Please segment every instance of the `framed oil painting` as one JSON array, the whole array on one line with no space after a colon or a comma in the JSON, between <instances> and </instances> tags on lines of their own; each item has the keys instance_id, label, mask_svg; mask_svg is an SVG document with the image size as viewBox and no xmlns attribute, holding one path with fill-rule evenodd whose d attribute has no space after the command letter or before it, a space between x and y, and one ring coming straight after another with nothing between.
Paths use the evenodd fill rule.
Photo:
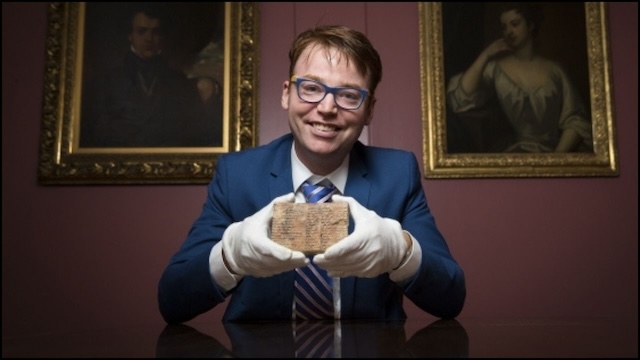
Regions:
<instances>
[{"instance_id":1,"label":"framed oil painting","mask_svg":"<svg viewBox=\"0 0 640 360\"><path fill-rule=\"evenodd\" d=\"M424 177L429 178L547 177L618 176L614 113L612 103L611 67L606 2L545 2L529 3L475 2L463 3L419 3L420 60L423 132Z\"/></svg>"},{"instance_id":2,"label":"framed oil painting","mask_svg":"<svg viewBox=\"0 0 640 360\"><path fill-rule=\"evenodd\" d=\"M150 3L136 2L106 3L75 3L49 3L39 169L39 182L44 185L71 184L200 184L210 181L219 155L252 147L257 144L258 3L198 3L194 2Z\"/></svg>"}]
</instances>

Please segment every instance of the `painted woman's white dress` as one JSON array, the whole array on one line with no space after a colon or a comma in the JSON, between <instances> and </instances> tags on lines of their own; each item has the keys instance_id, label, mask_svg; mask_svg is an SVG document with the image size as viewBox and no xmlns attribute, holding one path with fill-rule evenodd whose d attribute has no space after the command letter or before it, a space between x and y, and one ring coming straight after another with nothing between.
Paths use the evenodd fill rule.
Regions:
<instances>
[{"instance_id":1,"label":"painted woman's white dress","mask_svg":"<svg viewBox=\"0 0 640 360\"><path fill-rule=\"evenodd\" d=\"M460 113L480 107L492 98L496 98L516 133L516 142L504 150L508 152L552 152L555 148L564 129L574 129L582 138L581 151L592 151L593 147L591 122L587 115L583 103L568 77L559 65L554 63L551 67L549 80L538 88L526 90L518 86L501 68L495 60L487 63L483 73L481 85L475 95L467 95L460 86L462 73L453 76L449 82L447 89L447 99L450 111Z\"/></svg>"}]
</instances>

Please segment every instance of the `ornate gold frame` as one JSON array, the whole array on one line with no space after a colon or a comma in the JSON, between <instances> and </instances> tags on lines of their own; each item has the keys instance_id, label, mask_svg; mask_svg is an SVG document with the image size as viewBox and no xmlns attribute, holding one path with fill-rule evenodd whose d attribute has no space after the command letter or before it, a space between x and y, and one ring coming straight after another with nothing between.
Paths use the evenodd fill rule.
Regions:
<instances>
[{"instance_id":1,"label":"ornate gold frame","mask_svg":"<svg viewBox=\"0 0 640 360\"><path fill-rule=\"evenodd\" d=\"M615 176L619 174L615 136L615 129L613 113L609 42L606 3L602 2L586 2L585 6L587 46L594 149L594 153L534 154L492 153L447 153L446 119L442 13L442 3L419 3L420 54L424 169L426 178L472 178L495 177L568 177Z\"/></svg>"},{"instance_id":2,"label":"ornate gold frame","mask_svg":"<svg viewBox=\"0 0 640 360\"><path fill-rule=\"evenodd\" d=\"M222 147L148 148L79 148L78 143L79 106L82 69L85 3L50 3L49 8L44 83L43 110L38 178L41 184L203 184L209 181L215 169L218 155L253 147L257 144L258 78L258 46L259 16L257 3L230 3L225 4L224 117L224 139Z\"/></svg>"}]
</instances>

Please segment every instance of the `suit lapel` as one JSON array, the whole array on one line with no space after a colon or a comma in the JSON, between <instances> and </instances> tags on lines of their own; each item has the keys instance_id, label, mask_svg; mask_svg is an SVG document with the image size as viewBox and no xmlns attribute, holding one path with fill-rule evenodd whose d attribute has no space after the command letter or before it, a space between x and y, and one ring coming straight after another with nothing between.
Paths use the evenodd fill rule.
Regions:
<instances>
[{"instance_id":1,"label":"suit lapel","mask_svg":"<svg viewBox=\"0 0 640 360\"><path fill-rule=\"evenodd\" d=\"M362 205L368 207L370 197L371 185L370 181L366 177L368 171L364 154L364 146L358 142L350 154L349 171L344 195L352 197ZM342 315L348 317L354 313L355 299L355 292L358 280L357 277L340 278L341 286ZM353 232L353 221L350 221L349 233Z\"/></svg>"},{"instance_id":2,"label":"suit lapel","mask_svg":"<svg viewBox=\"0 0 640 360\"><path fill-rule=\"evenodd\" d=\"M270 173L269 186L271 199L288 193L293 191L291 156L291 150L293 138L291 135L287 135L283 141L279 142L274 148L270 157L274 161ZM284 314L290 313L292 309L294 278L294 271L289 271L279 275L279 291L284 301L280 301L278 305L281 306L280 312Z\"/></svg>"},{"instance_id":3,"label":"suit lapel","mask_svg":"<svg viewBox=\"0 0 640 360\"><path fill-rule=\"evenodd\" d=\"M270 197L271 199L288 193L293 191L292 175L291 152L293 137L289 135L276 144L273 149L271 158L273 162L270 173L271 178L269 179L270 193Z\"/></svg>"}]
</instances>

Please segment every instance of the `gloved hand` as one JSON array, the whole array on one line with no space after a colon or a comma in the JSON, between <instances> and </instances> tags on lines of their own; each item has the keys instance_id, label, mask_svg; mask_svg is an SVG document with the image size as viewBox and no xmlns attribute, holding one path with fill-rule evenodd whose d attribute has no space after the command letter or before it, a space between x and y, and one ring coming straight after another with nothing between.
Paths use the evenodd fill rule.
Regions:
<instances>
[{"instance_id":1,"label":"gloved hand","mask_svg":"<svg viewBox=\"0 0 640 360\"><path fill-rule=\"evenodd\" d=\"M228 267L231 272L242 275L249 275L257 277L267 277L306 265L309 261L303 253L298 251L293 251L271 240L270 233L273 210L273 204L280 202L294 202L294 193L289 194L278 197L262 209L242 221L231 224L224 233L222 239L222 253Z\"/></svg>"},{"instance_id":2,"label":"gloved hand","mask_svg":"<svg viewBox=\"0 0 640 360\"><path fill-rule=\"evenodd\" d=\"M353 198L334 194L331 199L335 202L347 202L351 216L354 220L355 226L353 233L331 246L322 254L314 255L313 262L326 270L330 276L337 277L356 276L360 277L371 278L392 270L400 266L408 250L408 243L404 236L404 232L399 222L395 220L381 217L374 212L362 206Z\"/></svg>"}]
</instances>

